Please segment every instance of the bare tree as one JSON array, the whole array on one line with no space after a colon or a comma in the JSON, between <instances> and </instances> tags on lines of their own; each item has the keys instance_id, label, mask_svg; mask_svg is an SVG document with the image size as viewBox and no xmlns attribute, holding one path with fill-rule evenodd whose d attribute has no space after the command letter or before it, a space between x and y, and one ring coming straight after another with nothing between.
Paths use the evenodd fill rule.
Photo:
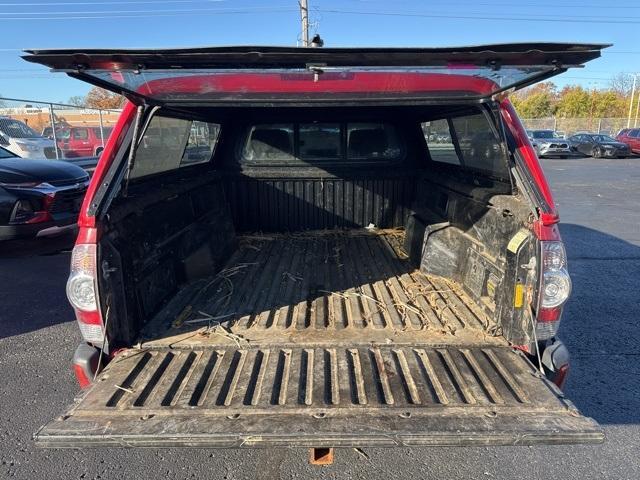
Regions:
<instances>
[{"instance_id":1,"label":"bare tree","mask_svg":"<svg viewBox=\"0 0 640 480\"><path fill-rule=\"evenodd\" d=\"M86 101L85 97L77 95L78 96L73 96L68 99L67 103L78 107L85 107L86 105Z\"/></svg>"},{"instance_id":2,"label":"bare tree","mask_svg":"<svg viewBox=\"0 0 640 480\"><path fill-rule=\"evenodd\" d=\"M612 77L609 83L611 89L619 95L623 97L629 97L632 88L633 76L623 72L620 72Z\"/></svg>"}]
</instances>

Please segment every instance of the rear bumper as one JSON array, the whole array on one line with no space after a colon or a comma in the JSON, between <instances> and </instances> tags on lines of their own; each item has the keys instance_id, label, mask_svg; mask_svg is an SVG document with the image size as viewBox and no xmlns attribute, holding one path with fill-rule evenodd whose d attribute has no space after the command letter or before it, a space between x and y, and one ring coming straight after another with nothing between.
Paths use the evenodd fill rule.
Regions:
<instances>
[{"instance_id":1,"label":"rear bumper","mask_svg":"<svg viewBox=\"0 0 640 480\"><path fill-rule=\"evenodd\" d=\"M24 238L29 238L53 236L72 231L77 229L76 217L72 217L67 219L31 224L4 225L0 225L0 241Z\"/></svg>"}]
</instances>

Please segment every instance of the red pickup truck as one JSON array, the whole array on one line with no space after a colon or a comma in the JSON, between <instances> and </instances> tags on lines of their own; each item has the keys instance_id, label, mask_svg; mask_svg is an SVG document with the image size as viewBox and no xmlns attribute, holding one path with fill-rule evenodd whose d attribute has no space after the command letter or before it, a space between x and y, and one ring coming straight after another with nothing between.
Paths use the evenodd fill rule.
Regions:
<instances>
[{"instance_id":1,"label":"red pickup truck","mask_svg":"<svg viewBox=\"0 0 640 480\"><path fill-rule=\"evenodd\" d=\"M603 430L591 419L584 417L560 390L569 369L569 355L557 332L571 285L553 197L535 153L506 94L598 58L604 45L535 43L452 48L326 48L236 47L166 50L33 50L25 58L124 95L129 99L100 160L83 203L67 289L84 341L75 352L74 369L83 391L72 408L36 433L36 443L48 447L133 446L229 447L466 446L596 443L603 441Z\"/></svg>"},{"instance_id":2,"label":"red pickup truck","mask_svg":"<svg viewBox=\"0 0 640 480\"><path fill-rule=\"evenodd\" d=\"M113 129L112 127L105 127L101 129L100 127L74 126L69 126L56 131L56 137L58 146L65 158L71 158L97 156L101 154L108 139Z\"/></svg>"}]
</instances>

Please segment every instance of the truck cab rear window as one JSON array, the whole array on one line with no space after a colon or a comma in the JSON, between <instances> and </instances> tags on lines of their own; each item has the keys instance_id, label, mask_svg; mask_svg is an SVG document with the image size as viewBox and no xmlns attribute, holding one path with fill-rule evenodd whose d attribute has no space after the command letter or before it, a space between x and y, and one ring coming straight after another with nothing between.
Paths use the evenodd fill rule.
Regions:
<instances>
[{"instance_id":1,"label":"truck cab rear window","mask_svg":"<svg viewBox=\"0 0 640 480\"><path fill-rule=\"evenodd\" d=\"M286 163L305 163L328 162L336 163L394 161L401 157L402 149L395 125L377 122L366 123L350 122L311 122L307 123L265 124L254 125L249 129L242 151L242 161L261 164Z\"/></svg>"},{"instance_id":2,"label":"truck cab rear window","mask_svg":"<svg viewBox=\"0 0 640 480\"><path fill-rule=\"evenodd\" d=\"M421 124L431 158L434 162L457 165L463 168L476 171L503 179L509 179L508 163L500 141L483 113L466 115L429 121Z\"/></svg>"},{"instance_id":3,"label":"truck cab rear window","mask_svg":"<svg viewBox=\"0 0 640 480\"><path fill-rule=\"evenodd\" d=\"M137 148L134 166L131 172L131 178L137 178L209 161L217 143L219 132L219 124L173 118L157 115L150 122Z\"/></svg>"}]
</instances>

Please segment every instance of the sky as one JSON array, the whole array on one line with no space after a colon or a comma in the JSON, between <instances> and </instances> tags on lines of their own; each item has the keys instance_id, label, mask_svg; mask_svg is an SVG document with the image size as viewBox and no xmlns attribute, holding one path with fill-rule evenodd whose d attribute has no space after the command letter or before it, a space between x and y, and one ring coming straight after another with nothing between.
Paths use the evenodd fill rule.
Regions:
<instances>
[{"instance_id":1,"label":"sky","mask_svg":"<svg viewBox=\"0 0 640 480\"><path fill-rule=\"evenodd\" d=\"M297 0L0 0L0 29L3 41L0 45L0 95L4 97L65 103L71 96L84 95L90 87L82 82L24 61L20 57L22 50L30 48L153 48L237 45L276 45L295 46L300 37L300 19ZM430 47L515 42L556 41L614 44L602 56L582 69L573 69L553 80L561 87L567 84L579 84L589 89L607 87L611 77L620 72L640 72L640 2L636 0L476 0L309 0L311 33L319 33L325 41L325 46L415 46Z\"/></svg>"}]
</instances>

